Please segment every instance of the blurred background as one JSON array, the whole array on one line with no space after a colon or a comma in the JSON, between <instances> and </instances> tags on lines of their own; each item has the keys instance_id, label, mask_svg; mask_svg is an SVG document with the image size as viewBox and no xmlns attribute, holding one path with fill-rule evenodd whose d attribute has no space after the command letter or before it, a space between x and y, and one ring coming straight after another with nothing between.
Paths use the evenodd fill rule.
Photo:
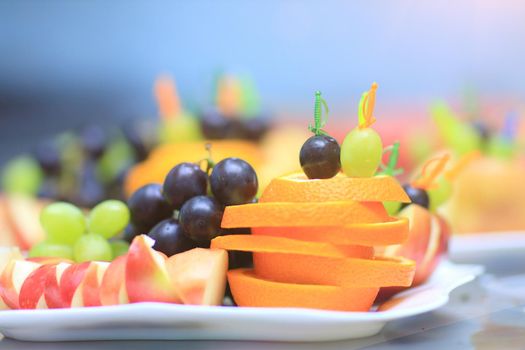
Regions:
<instances>
[{"instance_id":1,"label":"blurred background","mask_svg":"<svg viewBox=\"0 0 525 350\"><path fill-rule=\"evenodd\" d=\"M427 104L438 97L462 107L465 96L474 96L484 105L483 112L497 118L503 111L518 108L525 95L525 72L522 67L525 57L525 4L516 0L497 1L425 2L406 0L393 2L379 1L268 1L258 2L232 1L15 1L3 0L0 7L0 164L12 156L30 148L33 142L87 122L111 124L130 118L154 117L158 114L152 91L154 78L163 72L175 76L182 99L190 110L211 101L214 74L222 69L250 74L258 88L265 108L274 111L279 118L311 118L313 91L322 90L334 118L354 118L360 94L375 80L379 83L377 113L382 119L409 117L424 119L427 115Z\"/></svg>"},{"instance_id":2,"label":"blurred background","mask_svg":"<svg viewBox=\"0 0 525 350\"><path fill-rule=\"evenodd\" d=\"M153 247L169 256L197 246L208 247L215 236L250 233L250 229L222 230L217 219L226 205L268 201L264 193L278 193L272 201L291 201L278 196L292 183L314 178L307 186L314 192L333 176L368 177L390 175L395 179L365 181L355 189L374 198L361 199L382 202L390 217L405 217L410 223L407 241L375 250L379 255L411 257L418 264L413 286L426 282L453 245L462 243L477 261L483 251L492 250L498 258L525 245L525 69L525 3L521 1L347 1L208 1L82 0L15 1L0 0L0 246L19 246L33 256L67 257L76 261L109 260L126 253L130 242L143 233L157 240ZM230 268L253 266L249 251L229 256ZM355 182L341 182L349 186L348 198L339 197L338 187L321 199L334 202L349 199ZM195 214L204 200L210 205L208 221ZM208 191L209 178L227 179ZM96 214L111 226L98 231ZM323 97L329 107L329 121L324 125ZM198 191L186 191L190 180L198 181ZM67 222L78 223L78 236L72 234ZM195 234L190 226L201 227L204 221L210 227ZM86 231L82 210L91 210ZM119 207L121 221L106 206ZM514 272L520 264L508 259L502 266L510 263ZM289 175L283 186L273 179ZM197 194L212 194L218 204ZM325 210L323 206L311 206L312 210Z\"/></svg>"}]
</instances>

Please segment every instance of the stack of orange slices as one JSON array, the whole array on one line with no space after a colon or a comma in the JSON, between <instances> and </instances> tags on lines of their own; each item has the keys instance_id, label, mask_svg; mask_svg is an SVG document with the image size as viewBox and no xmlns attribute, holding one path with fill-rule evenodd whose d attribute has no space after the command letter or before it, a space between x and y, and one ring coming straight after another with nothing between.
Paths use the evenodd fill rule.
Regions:
<instances>
[{"instance_id":1,"label":"stack of orange slices","mask_svg":"<svg viewBox=\"0 0 525 350\"><path fill-rule=\"evenodd\" d=\"M396 180L388 176L379 176L368 178L353 178L340 174L331 179L309 180L302 174L297 173L275 179L267 186L258 203L226 207L221 225L225 228L251 227L252 235L233 235L216 237L212 242L212 248L253 252L254 269L234 269L227 273L233 297L239 306L269 307L297 307L347 311L369 311L381 287L411 286L415 271L415 262L402 258L390 258L375 256L373 247L402 243L408 236L408 220L389 217L382 203L386 201L410 202L409 198Z\"/></svg>"}]
</instances>

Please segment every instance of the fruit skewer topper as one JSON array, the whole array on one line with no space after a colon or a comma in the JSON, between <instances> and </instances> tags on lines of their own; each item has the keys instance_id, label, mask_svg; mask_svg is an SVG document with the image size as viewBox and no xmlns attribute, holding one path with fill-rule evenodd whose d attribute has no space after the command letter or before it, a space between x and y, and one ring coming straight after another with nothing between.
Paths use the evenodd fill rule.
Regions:
<instances>
[{"instance_id":1,"label":"fruit skewer topper","mask_svg":"<svg viewBox=\"0 0 525 350\"><path fill-rule=\"evenodd\" d=\"M155 81L154 92L157 102L159 110L160 117L164 120L173 120L177 117L182 113L182 108L180 99L178 95L177 90L175 83L171 77L165 76L161 76Z\"/></svg>"},{"instance_id":2,"label":"fruit skewer topper","mask_svg":"<svg viewBox=\"0 0 525 350\"><path fill-rule=\"evenodd\" d=\"M405 171L401 168L396 168L399 157L399 150L400 144L397 140L394 144L389 146L384 149L383 154L390 152L389 158L386 166L380 162L380 170L377 175L385 175L394 177L401 174Z\"/></svg>"},{"instance_id":3,"label":"fruit skewer topper","mask_svg":"<svg viewBox=\"0 0 525 350\"><path fill-rule=\"evenodd\" d=\"M317 91L315 94L314 119L314 125L309 125L309 130L315 134L305 142L301 148L299 156L302 169L309 179L326 179L334 177L341 170L340 155L340 147L336 140L330 136L322 129L326 123L326 115L323 119L323 106L326 114L328 113L328 108L326 102L321 96L321 92Z\"/></svg>"},{"instance_id":4,"label":"fruit skewer topper","mask_svg":"<svg viewBox=\"0 0 525 350\"><path fill-rule=\"evenodd\" d=\"M343 142L341 149L341 163L343 171L347 176L354 177L370 177L374 175L381 162L383 151L383 147L381 138L377 132L371 128L376 119L373 115L376 97L377 83L374 82L369 91L363 94L359 104L358 119L358 126L348 133Z\"/></svg>"}]
</instances>

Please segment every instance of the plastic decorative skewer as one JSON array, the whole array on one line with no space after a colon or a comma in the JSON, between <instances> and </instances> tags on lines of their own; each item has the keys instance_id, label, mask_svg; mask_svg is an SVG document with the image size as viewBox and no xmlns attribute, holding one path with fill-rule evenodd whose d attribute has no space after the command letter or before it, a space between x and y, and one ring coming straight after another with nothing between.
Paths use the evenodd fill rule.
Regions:
<instances>
[{"instance_id":1,"label":"plastic decorative skewer","mask_svg":"<svg viewBox=\"0 0 525 350\"><path fill-rule=\"evenodd\" d=\"M168 76L160 76L155 82L154 93L158 103L160 117L164 120L167 121L176 119L182 112L182 108L180 100L174 80Z\"/></svg>"}]
</instances>

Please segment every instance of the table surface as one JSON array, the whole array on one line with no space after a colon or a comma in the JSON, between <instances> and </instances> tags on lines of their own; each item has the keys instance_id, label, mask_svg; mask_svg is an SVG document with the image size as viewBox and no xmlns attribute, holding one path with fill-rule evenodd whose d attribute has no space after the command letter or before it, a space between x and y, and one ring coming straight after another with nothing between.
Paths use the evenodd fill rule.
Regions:
<instances>
[{"instance_id":1,"label":"table surface","mask_svg":"<svg viewBox=\"0 0 525 350\"><path fill-rule=\"evenodd\" d=\"M208 349L223 350L248 349L252 350L267 349L299 350L328 349L454 349L525 349L525 251L488 256L469 257L468 260L458 262L480 263L486 266L486 274L453 292L450 302L439 310L415 317L391 322L376 336L355 340L321 343L286 343L264 342L214 341L116 341L45 343L23 342L4 338L0 342L0 349L27 350L65 350L73 349L78 350L89 349L106 350L129 349Z\"/></svg>"}]
</instances>

